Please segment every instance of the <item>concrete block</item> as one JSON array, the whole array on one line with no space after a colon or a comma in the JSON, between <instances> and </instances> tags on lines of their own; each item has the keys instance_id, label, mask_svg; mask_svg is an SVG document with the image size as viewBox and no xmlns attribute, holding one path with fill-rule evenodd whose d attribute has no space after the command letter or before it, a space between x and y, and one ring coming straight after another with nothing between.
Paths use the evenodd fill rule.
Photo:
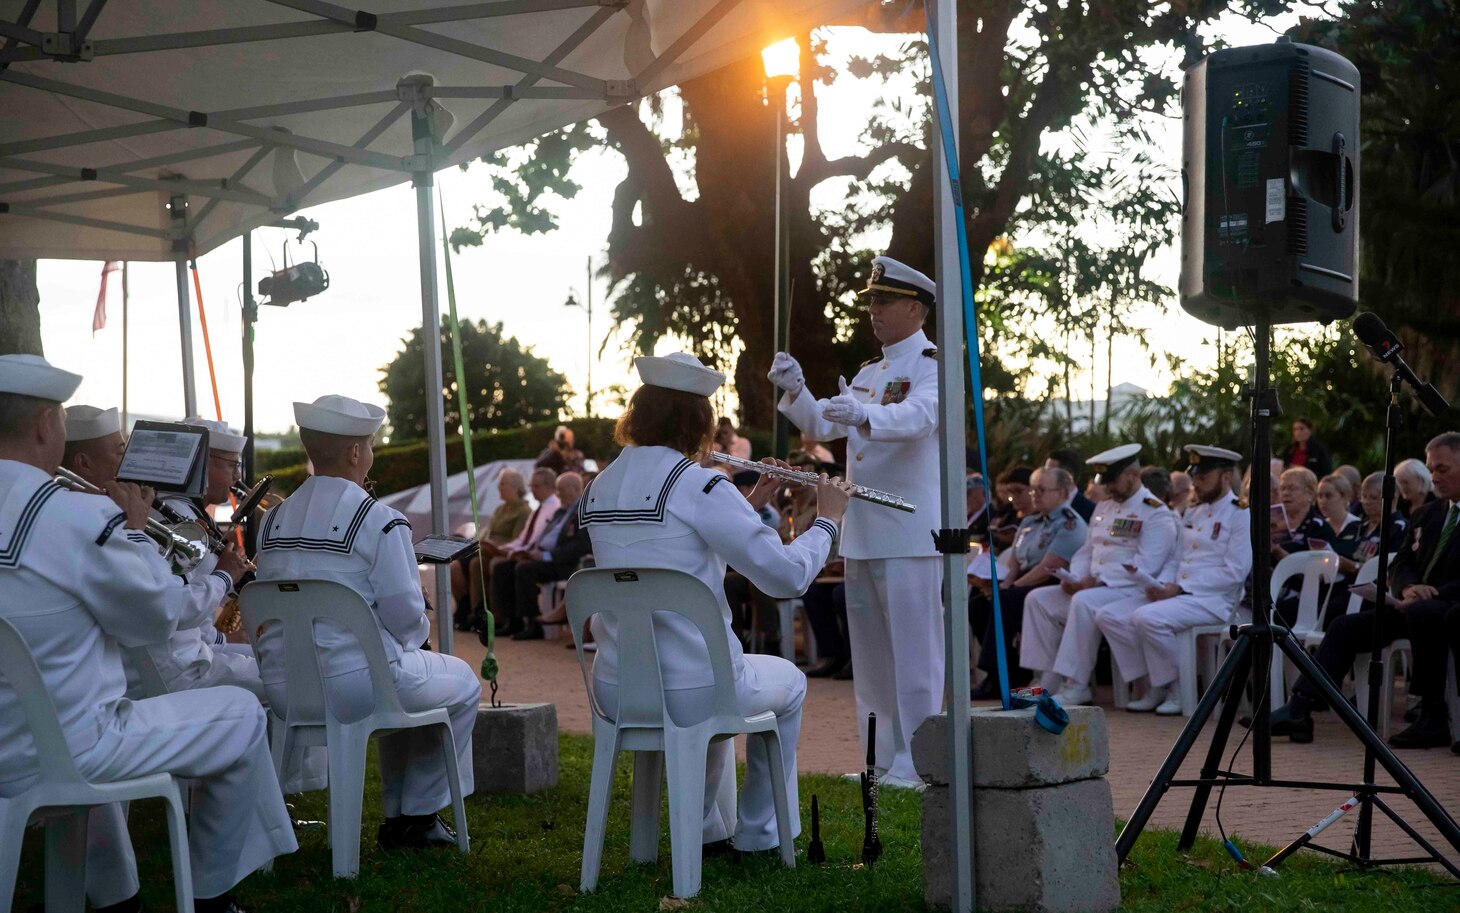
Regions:
<instances>
[{"instance_id":1,"label":"concrete block","mask_svg":"<svg viewBox=\"0 0 1460 913\"><path fill-rule=\"evenodd\" d=\"M494 708L484 702L479 708L472 739L475 786L477 792L522 794L533 793L555 786L559 777L558 732L556 710L554 704L507 704Z\"/></svg>"},{"instance_id":2,"label":"concrete block","mask_svg":"<svg viewBox=\"0 0 1460 913\"><path fill-rule=\"evenodd\" d=\"M1033 708L1019 710L975 709L970 712L970 750L973 786L1016 789L1060 784L1105 775L1109 765L1108 732L1103 712L1098 706L1067 707L1071 722L1061 734L1055 736L1035 724ZM926 782L936 785L949 783L947 751L947 714L929 717L915 732L912 749L917 770Z\"/></svg>"},{"instance_id":3,"label":"concrete block","mask_svg":"<svg viewBox=\"0 0 1460 913\"><path fill-rule=\"evenodd\" d=\"M977 789L973 790L975 897L977 908L991 911L1018 910L1034 913L1103 913L1117 909L1120 902L1111 793L1105 779L1092 779L1035 789ZM951 899L949 788L933 785L923 793L922 847L924 859L925 903L932 908L949 908Z\"/></svg>"}]
</instances>

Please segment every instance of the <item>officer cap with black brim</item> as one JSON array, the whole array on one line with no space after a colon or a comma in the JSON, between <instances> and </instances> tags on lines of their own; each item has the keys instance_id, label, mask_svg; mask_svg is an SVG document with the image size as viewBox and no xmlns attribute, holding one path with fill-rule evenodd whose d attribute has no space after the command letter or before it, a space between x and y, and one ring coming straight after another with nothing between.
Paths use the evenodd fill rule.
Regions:
<instances>
[{"instance_id":1,"label":"officer cap with black brim","mask_svg":"<svg viewBox=\"0 0 1460 913\"><path fill-rule=\"evenodd\" d=\"M1128 467L1137 461L1137 455L1141 449L1141 444L1133 443L1118 446L1090 457L1085 463L1096 471L1095 481L1099 484L1104 484L1117 477Z\"/></svg>"},{"instance_id":2,"label":"officer cap with black brim","mask_svg":"<svg viewBox=\"0 0 1460 913\"><path fill-rule=\"evenodd\" d=\"M1235 451L1210 445L1189 444L1184 447L1188 454L1189 472L1196 473L1212 470L1235 468L1241 460L1241 455Z\"/></svg>"},{"instance_id":3,"label":"officer cap with black brim","mask_svg":"<svg viewBox=\"0 0 1460 913\"><path fill-rule=\"evenodd\" d=\"M876 294L912 298L932 309L936 303L936 283L923 273L889 257L879 256L874 259L868 284L861 294L869 296Z\"/></svg>"}]
</instances>

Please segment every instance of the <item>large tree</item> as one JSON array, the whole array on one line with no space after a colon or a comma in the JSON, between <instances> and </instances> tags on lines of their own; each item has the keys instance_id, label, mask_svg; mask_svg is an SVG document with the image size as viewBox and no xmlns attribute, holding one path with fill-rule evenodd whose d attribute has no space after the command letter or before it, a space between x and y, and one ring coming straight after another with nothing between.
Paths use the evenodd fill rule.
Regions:
<instances>
[{"instance_id":1,"label":"large tree","mask_svg":"<svg viewBox=\"0 0 1460 913\"><path fill-rule=\"evenodd\" d=\"M995 0L958 2L961 160L974 274L991 336L1009 351L1069 359L1061 341L1031 339L1028 317L1064 316L1072 294L1089 283L1060 284L1071 257L1129 265L1105 274L1071 335L1098 338L1106 326L1121 327L1121 308L1168 296L1141 274L1146 258L1171 238L1170 170L1138 159L1145 113L1171 114L1177 88L1158 68L1202 49L1195 29L1231 9L1255 18L1287 8L1284 0L1192 0L1154 5L1137 0L1061 4ZM614 109L596 121L488 159L500 203L480 209L475 225L452 234L455 243L479 243L483 234L507 226L534 232L552 227L551 198L576 192L570 169L577 152L605 140L624 157L629 172L615 192L606 271L616 285L613 314L641 350L668 332L687 338L712 358L739 352L734 368L745 423L766 424L773 399L763 377L772 355L774 111L760 99L764 80L759 59L748 59L681 85L682 130L663 130L663 98ZM919 4L877 5L856 23L908 36L897 51L835 72L826 65L822 32L801 36L800 109L791 126L803 138L803 156L786 192L791 266L791 349L805 364L810 384L823 391L874 347L855 315L848 292L864 284L872 238L890 236L887 253L930 272L933 260L932 195L926 50ZM820 140L818 88L846 75L866 82L868 115L861 154L829 159ZM813 189L834 177L852 180L845 206L816 212L809 203ZM1113 153L1101 155L1053 139L1079 126L1112 138ZM1121 220L1127 230L1113 233L1087 230L1098 213ZM1011 236L1018 242L1008 257L984 258L996 240ZM1112 209L1108 190L1120 182L1123 206ZM918 88L910 94L885 88L911 79ZM1090 247L1084 254L1058 242L1063 236Z\"/></svg>"},{"instance_id":2,"label":"large tree","mask_svg":"<svg viewBox=\"0 0 1460 913\"><path fill-rule=\"evenodd\" d=\"M40 333L39 296L36 279L36 260L0 260L0 354L42 354L42 345Z\"/></svg>"},{"instance_id":3,"label":"large tree","mask_svg":"<svg viewBox=\"0 0 1460 913\"><path fill-rule=\"evenodd\" d=\"M503 430L559 418L572 391L565 377L513 337L503 336L501 323L461 321L459 325L472 431ZM417 327L403 342L403 348L383 369L379 387L389 400L387 412L393 443L426 438L427 422L422 328ZM451 355L449 322L442 322L438 336L444 359L442 395L446 429L453 434L460 430L461 418L457 396L457 379Z\"/></svg>"}]
</instances>

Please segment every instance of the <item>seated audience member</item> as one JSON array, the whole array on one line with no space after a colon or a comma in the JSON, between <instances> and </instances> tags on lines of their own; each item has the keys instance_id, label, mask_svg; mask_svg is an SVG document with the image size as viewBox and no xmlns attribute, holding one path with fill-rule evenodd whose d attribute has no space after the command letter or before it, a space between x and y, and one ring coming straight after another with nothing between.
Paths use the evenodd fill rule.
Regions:
<instances>
[{"instance_id":1,"label":"seated audience member","mask_svg":"<svg viewBox=\"0 0 1460 913\"><path fill-rule=\"evenodd\" d=\"M1068 568L1070 560L1087 539L1088 525L1068 503L1075 484L1068 472L1058 467L1045 467L1031 474L1035 510L1021 521L1012 546L1012 571L1005 576L1001 570L999 599L1006 657L1016 657L1013 641L1021 629L1025 596L1035 589L1057 583L1056 570ZM972 631L979 636L980 648L978 667L988 675L970 696L976 700L998 697L997 662L991 580L975 577L969 597L969 617ZM1011 686L1021 686L1029 681L1028 672L1011 665L1009 676ZM976 561L988 561L987 556L979 556Z\"/></svg>"},{"instance_id":2,"label":"seated audience member","mask_svg":"<svg viewBox=\"0 0 1460 913\"><path fill-rule=\"evenodd\" d=\"M1079 478L1085 467L1080 456L1076 451L1068 449L1060 449L1051 452L1044 464L1044 468L1060 468L1066 471L1074 482L1074 488L1069 505L1088 523L1094 511L1095 502L1079 489Z\"/></svg>"},{"instance_id":3,"label":"seated audience member","mask_svg":"<svg viewBox=\"0 0 1460 913\"><path fill-rule=\"evenodd\" d=\"M266 715L256 696L236 687L219 687L129 701L118 647L164 642L176 627L184 604L171 569L145 531L154 491L110 479L107 497L62 490L51 480L66 450L66 416L60 404L72 395L82 379L32 355L0 355L0 538L11 558L0 564L0 616L13 625L29 647L80 776L97 783L164 773L193 781L188 837L196 911L239 911L229 892L244 877L297 846L268 749ZM114 803L91 810L84 886L95 910L141 911L135 858L122 807ZM37 777L39 758L12 684L0 673L0 795L14 795L29 788Z\"/></svg>"},{"instance_id":4,"label":"seated audience member","mask_svg":"<svg viewBox=\"0 0 1460 913\"><path fill-rule=\"evenodd\" d=\"M1408 520L1418 509L1436 499L1431 474L1425 463L1416 459L1411 458L1400 461L1396 466L1394 472L1398 491L1398 496L1395 511Z\"/></svg>"},{"instance_id":5,"label":"seated audience member","mask_svg":"<svg viewBox=\"0 0 1460 913\"><path fill-rule=\"evenodd\" d=\"M484 559L483 546L495 548L504 545L520 535L532 514L532 508L526 500L527 485L521 474L512 468L502 470L498 477L497 490L501 503L496 507L483 527L477 531L478 550L451 564L452 592L456 594L455 627L462 631L475 629L485 596L481 582L480 562Z\"/></svg>"},{"instance_id":6,"label":"seated audience member","mask_svg":"<svg viewBox=\"0 0 1460 913\"><path fill-rule=\"evenodd\" d=\"M746 575L733 568L728 568L724 583L725 594L731 608L732 628L749 650L756 645L756 629L760 628L762 652L778 656L781 650L777 603L757 589ZM770 506L770 500L785 486L781 480L751 470L733 471L728 465L716 463L713 468L728 474L737 489L767 526L778 531L783 541L791 541L784 531L781 514ZM786 466L790 464L776 460L777 465Z\"/></svg>"},{"instance_id":7,"label":"seated audience member","mask_svg":"<svg viewBox=\"0 0 1460 913\"><path fill-rule=\"evenodd\" d=\"M1097 504L1102 501L1110 499L1110 495L1107 486L1093 476L1086 485L1084 491L1084 496L1093 504Z\"/></svg>"},{"instance_id":8,"label":"seated audience member","mask_svg":"<svg viewBox=\"0 0 1460 913\"><path fill-rule=\"evenodd\" d=\"M966 488L966 527L969 532L970 544L974 544L985 550L990 549L989 536L990 517L987 491L983 475L970 467L967 471L965 482Z\"/></svg>"},{"instance_id":9,"label":"seated audience member","mask_svg":"<svg viewBox=\"0 0 1460 913\"><path fill-rule=\"evenodd\" d=\"M1070 560L1069 579L1062 578L1059 587L1042 587L1027 595L1020 647L1020 665L1041 674L1041 684L1066 706L1091 702L1093 694L1090 684L1098 655L1101 636L1093 614L1107 604L1137 596L1143 591L1139 575L1158 575L1175 549L1177 522L1174 514L1142 484L1138 444L1124 444L1092 457L1089 461L1113 497L1097 504L1086 542Z\"/></svg>"},{"instance_id":10,"label":"seated audience member","mask_svg":"<svg viewBox=\"0 0 1460 913\"><path fill-rule=\"evenodd\" d=\"M554 435L535 462L535 468L547 468L558 474L569 471L581 474L583 470L584 454L575 447L573 431L566 426L560 425L555 430Z\"/></svg>"},{"instance_id":11,"label":"seated audience member","mask_svg":"<svg viewBox=\"0 0 1460 913\"><path fill-rule=\"evenodd\" d=\"M1170 472L1158 466L1149 466L1142 470L1141 480L1149 492L1164 504L1170 506L1172 490L1172 484Z\"/></svg>"},{"instance_id":12,"label":"seated audience member","mask_svg":"<svg viewBox=\"0 0 1460 913\"><path fill-rule=\"evenodd\" d=\"M990 537L992 546L998 553L1012 545L1020 521L1034 511L1034 499L1030 483L1033 472L1026 466L1015 466L1002 472L997 479L995 491L997 504L993 505L990 526Z\"/></svg>"},{"instance_id":13,"label":"seated audience member","mask_svg":"<svg viewBox=\"0 0 1460 913\"><path fill-rule=\"evenodd\" d=\"M1334 472L1342 475L1348 480L1353 491L1359 492L1364 476L1358 468L1350 464L1344 464L1336 468ZM1350 512L1358 516L1362 516L1363 512L1357 498L1350 505Z\"/></svg>"},{"instance_id":14,"label":"seated audience member","mask_svg":"<svg viewBox=\"0 0 1460 913\"><path fill-rule=\"evenodd\" d=\"M1181 713L1180 700L1172 691L1181 674L1194 675L1196 670L1178 668L1178 635L1189 628L1226 622L1235 607L1252 564L1249 511L1231 492L1239 453L1214 446L1188 445L1193 501L1178 524L1179 544L1155 581L1136 596L1101 607L1095 614L1095 623L1107 640L1119 672L1128 683L1147 678L1146 695L1126 705L1128 711L1173 715Z\"/></svg>"},{"instance_id":15,"label":"seated audience member","mask_svg":"<svg viewBox=\"0 0 1460 913\"><path fill-rule=\"evenodd\" d=\"M371 608L401 705L407 712L441 708L448 710L464 794L473 792L472 732L481 695L477 672L460 659L422 648L430 631L408 520L371 497L363 487L374 458L372 440L384 417L384 410L340 395L326 395L310 403L294 403L296 425L315 471L289 498L268 512L260 526L257 583L305 578L332 580L357 592ZM376 838L383 850L455 845L455 835L436 813L451 802L439 730L417 728L390 733L377 739L385 819ZM358 719L374 708L373 689L363 653L352 637L324 622L316 628L315 643L330 705L341 719ZM275 627L261 633L257 645L266 695L281 716L288 705L281 632Z\"/></svg>"},{"instance_id":16,"label":"seated audience member","mask_svg":"<svg viewBox=\"0 0 1460 913\"><path fill-rule=\"evenodd\" d=\"M833 677L845 671L850 674L850 654L846 623L845 585L840 580L844 573L844 562L837 557L834 548L828 563L803 595L802 600L818 657L817 662L805 670L807 677ZM816 488L808 485L792 488L790 501L780 530L782 542L791 542L813 525L817 515ZM809 455L792 453L791 465L801 471L815 471L815 465Z\"/></svg>"},{"instance_id":17,"label":"seated audience member","mask_svg":"<svg viewBox=\"0 0 1460 913\"><path fill-rule=\"evenodd\" d=\"M721 416L718 422L715 438L715 446L719 451L734 457L748 460L752 458L752 448L749 440L739 435L731 419L727 416Z\"/></svg>"},{"instance_id":18,"label":"seated audience member","mask_svg":"<svg viewBox=\"0 0 1460 913\"><path fill-rule=\"evenodd\" d=\"M536 542L529 548L512 553L493 575L494 601L504 610L510 612L509 626L515 629L513 640L540 640L545 636L538 617L539 589L541 584L568 579L591 549L586 535L576 520L576 509L583 492L581 476L574 472L565 472L557 478L555 485L559 506Z\"/></svg>"},{"instance_id":19,"label":"seated audience member","mask_svg":"<svg viewBox=\"0 0 1460 913\"><path fill-rule=\"evenodd\" d=\"M1347 611L1351 595L1348 588L1364 564L1376 556L1382 542L1390 552L1396 552L1400 545L1407 525L1404 519L1394 514L1388 536L1379 535L1382 509L1382 473L1374 473L1363 480L1357 498L1361 515L1349 534L1342 536L1333 543L1333 549L1339 556L1339 570L1343 581L1331 588L1324 612L1325 628L1336 618ZM1320 482L1320 499L1324 486Z\"/></svg>"},{"instance_id":20,"label":"seated audience member","mask_svg":"<svg viewBox=\"0 0 1460 913\"><path fill-rule=\"evenodd\" d=\"M1165 499L1168 506L1179 516L1183 516L1192 502L1192 480L1188 472L1180 470L1172 470L1169 479L1170 495Z\"/></svg>"},{"instance_id":21,"label":"seated audience member","mask_svg":"<svg viewBox=\"0 0 1460 913\"><path fill-rule=\"evenodd\" d=\"M835 463L835 457L822 443L808 436L803 431L798 438L798 446L791 448L802 450L820 465L827 465Z\"/></svg>"},{"instance_id":22,"label":"seated audience member","mask_svg":"<svg viewBox=\"0 0 1460 913\"><path fill-rule=\"evenodd\" d=\"M1316 659L1334 683L1342 684L1358 654L1372 651L1375 623L1379 625L1380 643L1386 645L1398 637L1407 635L1413 647L1413 669L1410 691L1422 697L1419 720L1388 740L1396 748L1441 747L1450 743L1445 685L1448 665L1460 635L1460 536L1454 533L1460 517L1460 432L1446 432L1429 441L1426 458L1439 499L1416 510L1390 571L1388 590L1399 602L1398 606L1367 607L1362 611L1335 617L1319 647ZM1299 679L1287 704L1272 714L1272 735L1286 735L1294 742L1313 741L1312 711L1327 706L1323 698L1307 679Z\"/></svg>"},{"instance_id":23,"label":"seated audience member","mask_svg":"<svg viewBox=\"0 0 1460 913\"><path fill-rule=\"evenodd\" d=\"M1273 567L1290 554L1310 550L1326 550L1337 536L1318 509L1318 481L1310 469L1295 467L1283 471L1279 479L1273 504L1282 506L1282 513L1273 512L1272 525L1271 559ZM1296 622L1299 605L1299 592L1290 586L1282 591L1273 606L1274 614L1289 626ZM1279 517L1286 517L1285 527Z\"/></svg>"},{"instance_id":24,"label":"seated audience member","mask_svg":"<svg viewBox=\"0 0 1460 913\"><path fill-rule=\"evenodd\" d=\"M1348 510L1356 494L1346 476L1335 472L1319 480L1317 505L1326 525L1329 538L1320 544L1315 541L1314 547L1332 550L1338 557L1338 574L1325 599L1326 609L1320 618L1320 623L1325 629L1331 618L1330 612L1342 613L1347 606L1346 592L1358 568L1352 558L1362 534L1362 521Z\"/></svg>"},{"instance_id":25,"label":"seated audience member","mask_svg":"<svg viewBox=\"0 0 1460 913\"><path fill-rule=\"evenodd\" d=\"M1327 475L1332 471L1332 458L1326 446L1313 435L1314 427L1311 419L1301 416L1292 421L1292 441L1282 453L1281 458L1285 468L1297 467L1309 469L1317 479Z\"/></svg>"},{"instance_id":26,"label":"seated audience member","mask_svg":"<svg viewBox=\"0 0 1460 913\"><path fill-rule=\"evenodd\" d=\"M556 475L550 468L536 468L529 479L529 489L537 504L530 514L527 522L516 537L504 544L479 543L482 560L475 565L470 584L475 591L485 590L492 602L485 608L495 615L495 633L499 636L510 636L523 628L514 624L511 604L499 602L497 594L500 588L506 588L506 583L494 583L497 570L511 571L514 563L509 558L511 554L534 548L560 506L556 490ZM483 615L478 618L477 630L482 644L487 645L487 629ZM480 578L477 574L485 575L485 582Z\"/></svg>"}]
</instances>

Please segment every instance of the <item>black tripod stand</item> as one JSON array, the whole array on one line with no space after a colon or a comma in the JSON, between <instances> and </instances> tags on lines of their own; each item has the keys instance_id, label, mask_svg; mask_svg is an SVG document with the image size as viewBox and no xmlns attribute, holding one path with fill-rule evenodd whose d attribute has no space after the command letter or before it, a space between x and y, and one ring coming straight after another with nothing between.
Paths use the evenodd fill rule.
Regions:
<instances>
[{"instance_id":1,"label":"black tripod stand","mask_svg":"<svg viewBox=\"0 0 1460 913\"><path fill-rule=\"evenodd\" d=\"M1255 377L1252 392L1252 482L1250 491L1253 550L1252 623L1234 627L1232 648L1117 841L1118 858L1123 863L1165 792L1174 786L1196 788L1178 846L1184 851L1193 844L1213 787L1240 786L1340 790L1354 795L1362 805L1354 851L1347 854L1316 845L1309 846L1361 865L1437 862L1460 879L1460 871L1383 800L1385 794L1399 794L1412 800L1456 852L1460 854L1460 827L1375 732L1379 678L1377 648L1371 657L1369 722L1363 718L1285 626L1273 623L1268 580L1269 575L1270 421L1278 412L1277 397L1270 384L1270 320L1262 319L1255 328ZM1274 779L1272 775L1267 676L1272 662L1285 658L1292 661L1366 748L1364 782L1357 784ZM1422 857L1379 860L1369 858L1369 831L1373 807L1381 810L1428 854ZM1223 769L1222 762L1244 687L1250 676L1254 709L1251 731L1253 771L1250 775ZM1178 781L1175 776L1219 702L1223 705L1199 778ZM1381 537L1388 531L1393 494L1391 457L1386 448L1385 505ZM1376 761L1393 778L1397 786L1374 784ZM1306 836L1273 857L1272 864L1307 843ZM1382 598L1386 586L1382 577L1377 585Z\"/></svg>"}]
</instances>

